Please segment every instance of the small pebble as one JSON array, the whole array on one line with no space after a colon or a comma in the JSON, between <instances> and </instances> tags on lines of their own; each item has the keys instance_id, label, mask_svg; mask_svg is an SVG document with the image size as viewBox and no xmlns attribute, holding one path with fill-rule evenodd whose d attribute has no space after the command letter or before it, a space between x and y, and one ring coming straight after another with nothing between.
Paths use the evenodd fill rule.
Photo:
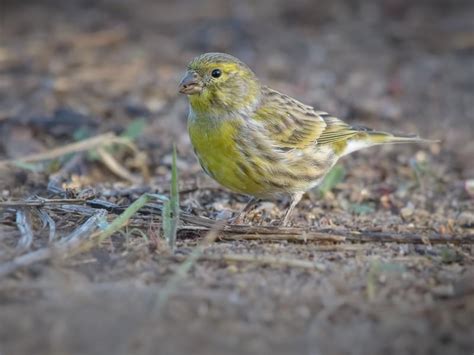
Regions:
<instances>
[{"instance_id":1,"label":"small pebble","mask_svg":"<svg viewBox=\"0 0 474 355\"><path fill-rule=\"evenodd\" d=\"M470 179L465 181L465 189L467 192L469 196L474 198L474 179Z\"/></svg>"},{"instance_id":2,"label":"small pebble","mask_svg":"<svg viewBox=\"0 0 474 355\"><path fill-rule=\"evenodd\" d=\"M230 264L227 268L227 271L231 273L237 273L239 271L238 267L234 264Z\"/></svg>"},{"instance_id":3,"label":"small pebble","mask_svg":"<svg viewBox=\"0 0 474 355\"><path fill-rule=\"evenodd\" d=\"M414 208L411 206L405 206L407 207L403 207L400 211L400 215L401 213L402 218L406 219L412 216L414 212Z\"/></svg>"},{"instance_id":4,"label":"small pebble","mask_svg":"<svg viewBox=\"0 0 474 355\"><path fill-rule=\"evenodd\" d=\"M465 227L474 227L474 213L469 211L462 211L457 218L457 222L460 226Z\"/></svg>"},{"instance_id":5,"label":"small pebble","mask_svg":"<svg viewBox=\"0 0 474 355\"><path fill-rule=\"evenodd\" d=\"M227 209L222 209L224 210L219 211L216 216L215 218L218 220L227 220L231 218L233 214L231 210Z\"/></svg>"}]
</instances>

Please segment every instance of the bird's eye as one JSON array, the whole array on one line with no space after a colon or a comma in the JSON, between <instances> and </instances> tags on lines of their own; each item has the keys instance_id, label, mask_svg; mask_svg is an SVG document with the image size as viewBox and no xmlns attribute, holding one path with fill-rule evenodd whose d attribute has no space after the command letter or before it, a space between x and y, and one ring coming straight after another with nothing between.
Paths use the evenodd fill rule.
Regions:
<instances>
[{"instance_id":1,"label":"bird's eye","mask_svg":"<svg viewBox=\"0 0 474 355\"><path fill-rule=\"evenodd\" d=\"M220 69L214 69L211 74L213 76L211 77L217 78L221 76L221 74L222 74Z\"/></svg>"}]
</instances>

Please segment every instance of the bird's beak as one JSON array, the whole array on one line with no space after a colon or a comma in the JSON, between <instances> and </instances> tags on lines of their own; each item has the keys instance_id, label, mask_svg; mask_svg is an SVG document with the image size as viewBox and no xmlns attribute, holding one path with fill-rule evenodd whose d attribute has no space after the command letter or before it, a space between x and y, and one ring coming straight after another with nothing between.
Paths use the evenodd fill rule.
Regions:
<instances>
[{"instance_id":1,"label":"bird's beak","mask_svg":"<svg viewBox=\"0 0 474 355\"><path fill-rule=\"evenodd\" d=\"M182 79L179 84L179 92L183 94L190 95L196 94L201 92L203 87L201 78L200 77L195 71L189 70L185 73L185 75Z\"/></svg>"}]
</instances>

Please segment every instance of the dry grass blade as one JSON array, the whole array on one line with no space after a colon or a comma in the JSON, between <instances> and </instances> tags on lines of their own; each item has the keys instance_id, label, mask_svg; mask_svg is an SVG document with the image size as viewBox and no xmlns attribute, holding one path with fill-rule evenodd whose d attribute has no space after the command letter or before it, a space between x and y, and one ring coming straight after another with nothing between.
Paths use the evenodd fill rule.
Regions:
<instances>
[{"instance_id":1,"label":"dry grass blade","mask_svg":"<svg viewBox=\"0 0 474 355\"><path fill-rule=\"evenodd\" d=\"M43 153L32 154L18 159L12 160L8 160L0 161L0 166L3 165L13 164L16 162L30 163L35 162L54 159L71 153L75 153L89 150L105 145L110 144L123 141L112 133L107 133L101 135L86 139L60 147L52 149Z\"/></svg>"},{"instance_id":2,"label":"dry grass blade","mask_svg":"<svg viewBox=\"0 0 474 355\"><path fill-rule=\"evenodd\" d=\"M105 210L98 210L94 215L89 218L80 226L68 235L62 238L59 243L62 244L78 239L92 233L96 228L98 226L103 222L108 212Z\"/></svg>"},{"instance_id":3,"label":"dry grass blade","mask_svg":"<svg viewBox=\"0 0 474 355\"><path fill-rule=\"evenodd\" d=\"M18 159L0 161L0 166L38 162L41 161L55 159L71 153L77 153L96 149L102 162L115 174L124 179L134 183L138 183L142 180L135 176L117 162L103 147L115 144L119 144L124 146L131 150L135 157L138 165L146 179L149 175L143 155L129 139L125 137L118 137L112 132L86 139L47 151L47 152L29 155ZM50 187L54 189L57 181L53 180Z\"/></svg>"},{"instance_id":4,"label":"dry grass blade","mask_svg":"<svg viewBox=\"0 0 474 355\"><path fill-rule=\"evenodd\" d=\"M106 166L109 170L119 177L132 183L139 184L142 179L137 176L135 176L118 162L113 156L102 147L98 147L97 152L101 160Z\"/></svg>"},{"instance_id":5,"label":"dry grass blade","mask_svg":"<svg viewBox=\"0 0 474 355\"><path fill-rule=\"evenodd\" d=\"M269 265L275 267L282 266L299 268L322 271L326 271L327 267L323 264L306 260L294 259L286 258L282 257L266 256L259 255L241 254L224 254L219 256L207 255L203 255L198 259L212 261L239 262L261 264Z\"/></svg>"},{"instance_id":6,"label":"dry grass blade","mask_svg":"<svg viewBox=\"0 0 474 355\"><path fill-rule=\"evenodd\" d=\"M23 210L19 209L16 213L16 223L21 235L16 247L17 251L21 252L30 248L32 244L33 240L33 233L32 228L28 219L27 213Z\"/></svg>"},{"instance_id":7,"label":"dry grass blade","mask_svg":"<svg viewBox=\"0 0 474 355\"><path fill-rule=\"evenodd\" d=\"M49 228L49 237L48 239L50 243L55 241L56 233L56 224L55 222L47 212L42 209L38 208L37 211L43 223L43 227L44 229L47 225Z\"/></svg>"}]
</instances>

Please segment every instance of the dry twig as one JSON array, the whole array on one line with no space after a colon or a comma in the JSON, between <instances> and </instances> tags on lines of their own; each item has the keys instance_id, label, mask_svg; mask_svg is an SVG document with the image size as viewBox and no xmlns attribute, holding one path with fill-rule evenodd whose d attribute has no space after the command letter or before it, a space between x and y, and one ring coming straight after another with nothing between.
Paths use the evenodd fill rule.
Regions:
<instances>
[{"instance_id":1,"label":"dry twig","mask_svg":"<svg viewBox=\"0 0 474 355\"><path fill-rule=\"evenodd\" d=\"M82 140L81 141L65 145L61 147L55 148L45 152L28 155L24 157L13 160L8 160L0 161L0 166L5 165L10 165L16 162L30 163L42 161L47 160L55 159L68 154L86 151L105 145L114 143L118 143L123 141L123 139L117 137L112 133L107 133L100 135Z\"/></svg>"},{"instance_id":2,"label":"dry twig","mask_svg":"<svg viewBox=\"0 0 474 355\"><path fill-rule=\"evenodd\" d=\"M269 265L275 267L282 266L299 268L322 271L326 271L327 267L323 264L306 260L285 258L263 255L237 254L225 254L216 256L212 255L203 255L199 257L200 260L213 261L235 262L239 262L261 264Z\"/></svg>"},{"instance_id":3,"label":"dry twig","mask_svg":"<svg viewBox=\"0 0 474 355\"><path fill-rule=\"evenodd\" d=\"M141 182L141 178L135 176L123 166L108 152L103 148L101 147L96 150L102 162L106 165L109 170L119 177L132 183L137 184Z\"/></svg>"}]
</instances>

